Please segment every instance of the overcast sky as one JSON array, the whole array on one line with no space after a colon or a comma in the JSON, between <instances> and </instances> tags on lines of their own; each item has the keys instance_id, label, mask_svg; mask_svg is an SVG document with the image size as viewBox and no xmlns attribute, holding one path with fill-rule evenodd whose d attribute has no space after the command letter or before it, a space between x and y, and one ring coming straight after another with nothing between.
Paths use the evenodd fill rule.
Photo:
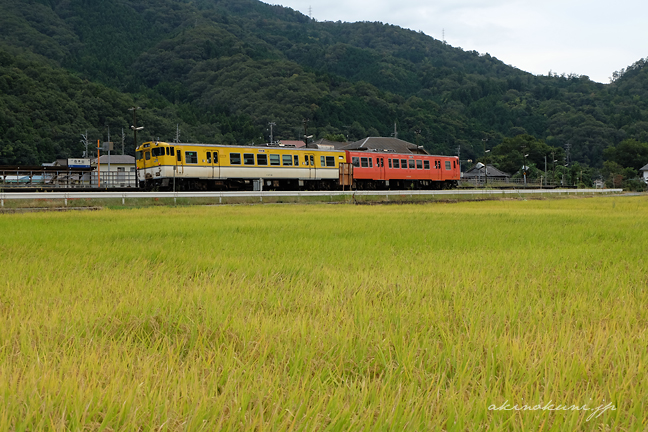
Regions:
<instances>
[{"instance_id":1,"label":"overcast sky","mask_svg":"<svg viewBox=\"0 0 648 432\"><path fill-rule=\"evenodd\" d=\"M594 81L609 83L612 73L648 56L648 0L621 0L606 2L597 0L348 0L272 0L266 2L292 8L319 21L379 21L422 32L441 41L445 29L445 39L451 46L490 54L507 64L537 75L547 75L549 71L556 73L587 75Z\"/></svg>"}]
</instances>

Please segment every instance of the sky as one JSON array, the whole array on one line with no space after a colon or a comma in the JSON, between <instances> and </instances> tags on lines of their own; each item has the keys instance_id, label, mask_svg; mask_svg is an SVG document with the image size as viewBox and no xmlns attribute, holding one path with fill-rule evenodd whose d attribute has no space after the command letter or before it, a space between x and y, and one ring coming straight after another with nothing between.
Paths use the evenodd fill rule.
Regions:
<instances>
[{"instance_id":1,"label":"sky","mask_svg":"<svg viewBox=\"0 0 648 432\"><path fill-rule=\"evenodd\" d=\"M377 21L419 31L438 40L444 40L451 46L494 56L505 63L536 75L547 75L548 73L585 75L594 81L608 84L613 72L626 68L642 58L648 57L648 0L619 0L605 3L600 0L352 0L278 0L264 2L289 7L319 21Z\"/></svg>"}]
</instances>

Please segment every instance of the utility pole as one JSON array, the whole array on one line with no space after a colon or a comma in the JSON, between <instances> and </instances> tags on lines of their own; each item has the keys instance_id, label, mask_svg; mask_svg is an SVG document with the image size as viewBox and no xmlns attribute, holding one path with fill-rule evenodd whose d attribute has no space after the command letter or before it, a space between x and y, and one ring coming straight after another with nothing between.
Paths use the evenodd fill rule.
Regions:
<instances>
[{"instance_id":1,"label":"utility pole","mask_svg":"<svg viewBox=\"0 0 648 432\"><path fill-rule=\"evenodd\" d=\"M121 142L122 152L121 150L122 156L125 154L124 146L125 142L125 136L123 128L121 130Z\"/></svg>"},{"instance_id":2,"label":"utility pole","mask_svg":"<svg viewBox=\"0 0 648 432\"><path fill-rule=\"evenodd\" d=\"M130 126L133 131L134 135L134 147L136 151L138 145L137 142L137 131L143 129L143 127L138 127L137 124L136 111L141 107L132 107L128 109L133 112L133 125ZM135 163L135 187L139 187L138 180L137 158L137 154L136 152Z\"/></svg>"},{"instance_id":3,"label":"utility pole","mask_svg":"<svg viewBox=\"0 0 648 432\"><path fill-rule=\"evenodd\" d=\"M274 122L269 122L270 130L270 144L272 144L274 142L273 137L273 127L277 124Z\"/></svg>"},{"instance_id":4,"label":"utility pole","mask_svg":"<svg viewBox=\"0 0 648 432\"><path fill-rule=\"evenodd\" d=\"M180 135L179 124L177 124L176 129L176 134L174 139L174 143L179 143L180 141Z\"/></svg>"},{"instance_id":5,"label":"utility pole","mask_svg":"<svg viewBox=\"0 0 648 432\"><path fill-rule=\"evenodd\" d=\"M80 141L85 147L85 151L83 157L85 158L89 158L90 156L88 152L88 144L89 146L88 137L88 132L86 129L85 135L83 134L81 134L82 138Z\"/></svg>"},{"instance_id":6,"label":"utility pole","mask_svg":"<svg viewBox=\"0 0 648 432\"><path fill-rule=\"evenodd\" d=\"M307 128L308 119L303 119L304 134L304 138L303 139L306 147L308 143Z\"/></svg>"}]
</instances>

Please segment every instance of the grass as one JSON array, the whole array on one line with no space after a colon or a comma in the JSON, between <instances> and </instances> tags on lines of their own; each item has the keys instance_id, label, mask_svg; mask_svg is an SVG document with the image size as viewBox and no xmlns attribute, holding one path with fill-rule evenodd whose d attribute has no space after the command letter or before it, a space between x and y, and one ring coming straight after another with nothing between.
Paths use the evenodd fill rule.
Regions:
<instances>
[{"instance_id":1,"label":"grass","mask_svg":"<svg viewBox=\"0 0 648 432\"><path fill-rule=\"evenodd\" d=\"M643 430L647 424L648 273L643 236L648 230L647 197L609 197L566 200L496 201L450 204L383 206L236 206L127 209L80 212L1 215L0 373L0 430L522 430ZM559 404L595 407L611 403L616 407L588 420L593 411L493 410L508 402L511 406Z\"/></svg>"}]
</instances>

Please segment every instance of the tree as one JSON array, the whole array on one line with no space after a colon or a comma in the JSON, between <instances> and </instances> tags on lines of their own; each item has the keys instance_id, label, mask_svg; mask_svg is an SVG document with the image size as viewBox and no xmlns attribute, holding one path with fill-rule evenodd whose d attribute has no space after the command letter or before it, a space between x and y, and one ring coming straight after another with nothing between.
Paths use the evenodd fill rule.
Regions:
<instances>
[{"instance_id":1,"label":"tree","mask_svg":"<svg viewBox=\"0 0 648 432\"><path fill-rule=\"evenodd\" d=\"M634 139L625 139L615 147L608 147L604 152L605 161L612 161L625 168L632 168L638 172L639 169L648 163L648 143L640 142Z\"/></svg>"}]
</instances>

